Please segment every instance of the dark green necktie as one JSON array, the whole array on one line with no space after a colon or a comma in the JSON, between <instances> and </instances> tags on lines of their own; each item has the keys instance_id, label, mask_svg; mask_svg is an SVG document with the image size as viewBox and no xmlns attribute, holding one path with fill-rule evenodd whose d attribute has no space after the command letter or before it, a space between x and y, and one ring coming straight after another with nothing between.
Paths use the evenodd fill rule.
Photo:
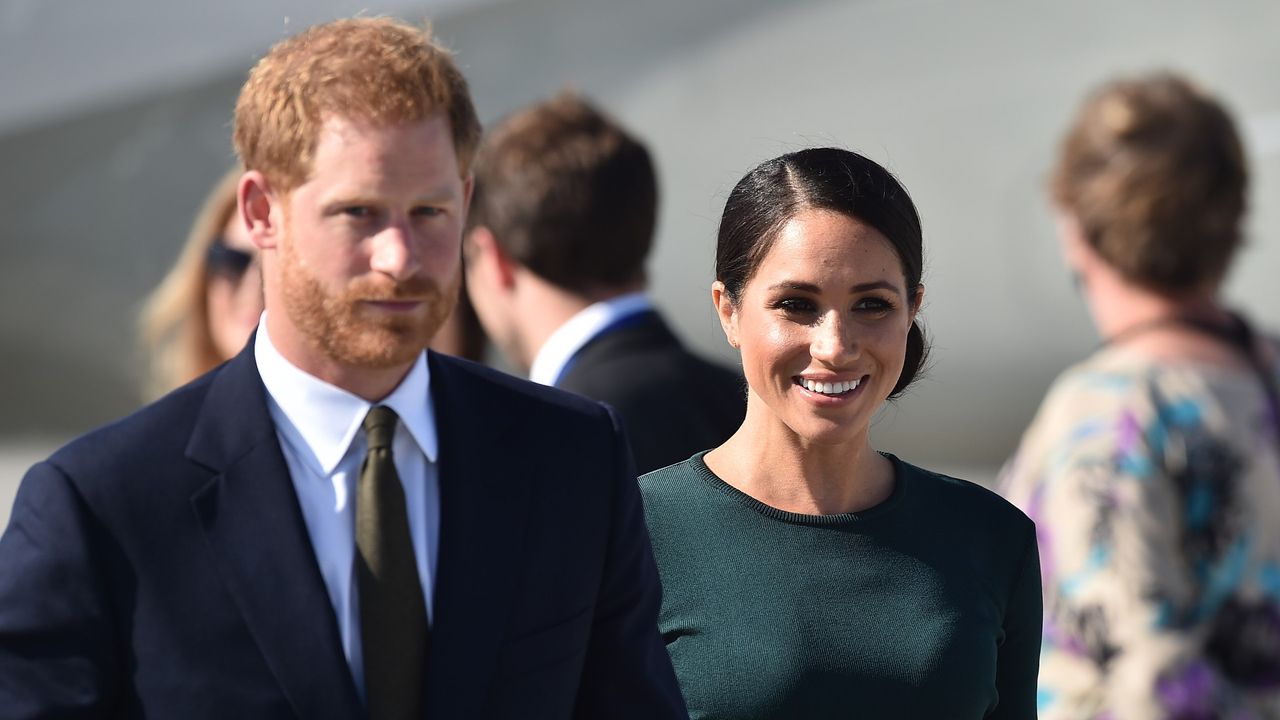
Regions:
<instances>
[{"instance_id":1,"label":"dark green necktie","mask_svg":"<svg viewBox=\"0 0 1280 720\"><path fill-rule=\"evenodd\" d=\"M423 691L429 634L424 600L411 539L403 489L393 461L392 444L398 416L389 407L373 406L363 422L369 448L359 476L356 507L356 563L360 610L365 684L370 720L421 720Z\"/></svg>"}]
</instances>

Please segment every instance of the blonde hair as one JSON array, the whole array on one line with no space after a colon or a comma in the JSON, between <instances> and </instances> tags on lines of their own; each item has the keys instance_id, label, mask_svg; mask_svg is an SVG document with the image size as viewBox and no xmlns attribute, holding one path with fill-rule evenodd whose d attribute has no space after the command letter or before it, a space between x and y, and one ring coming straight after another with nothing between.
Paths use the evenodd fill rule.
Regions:
<instances>
[{"instance_id":1,"label":"blonde hair","mask_svg":"<svg viewBox=\"0 0 1280 720\"><path fill-rule=\"evenodd\" d=\"M217 351L210 331L207 305L208 285L207 259L209 248L227 225L237 207L237 185L243 171L238 167L229 170L208 194L194 220L178 260L156 289L145 300L140 316L140 333L149 369L144 385L146 397L155 398L201 375L227 359Z\"/></svg>"},{"instance_id":2,"label":"blonde hair","mask_svg":"<svg viewBox=\"0 0 1280 720\"><path fill-rule=\"evenodd\" d=\"M463 175L468 171L480 134L480 125L466 83L448 51L431 39L429 32L390 18L351 18L314 26L273 46L253 68L239 96L235 112L234 145L246 169L260 171L274 190L286 194L304 182L311 172L319 131L327 115L384 125L420 121L440 111L448 115L454 146Z\"/></svg>"}]
</instances>

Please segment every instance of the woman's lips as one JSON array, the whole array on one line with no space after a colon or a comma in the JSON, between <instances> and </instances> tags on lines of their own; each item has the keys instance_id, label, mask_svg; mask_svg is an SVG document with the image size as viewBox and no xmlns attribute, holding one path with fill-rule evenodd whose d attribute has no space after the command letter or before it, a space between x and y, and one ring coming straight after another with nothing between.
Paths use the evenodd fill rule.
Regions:
<instances>
[{"instance_id":1,"label":"woman's lips","mask_svg":"<svg viewBox=\"0 0 1280 720\"><path fill-rule=\"evenodd\" d=\"M864 375L858 378L846 379L827 378L821 379L807 378L800 376L793 376L793 384L798 387L804 396L816 402L823 404L838 404L859 395L870 375Z\"/></svg>"}]
</instances>

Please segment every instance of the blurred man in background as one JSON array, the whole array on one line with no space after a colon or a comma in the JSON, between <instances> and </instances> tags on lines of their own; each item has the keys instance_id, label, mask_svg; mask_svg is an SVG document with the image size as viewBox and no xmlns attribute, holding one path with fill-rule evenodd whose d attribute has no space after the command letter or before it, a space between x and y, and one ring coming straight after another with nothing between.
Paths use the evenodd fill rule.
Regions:
<instances>
[{"instance_id":1,"label":"blurred man in background","mask_svg":"<svg viewBox=\"0 0 1280 720\"><path fill-rule=\"evenodd\" d=\"M476 193L464 249L470 293L481 322L496 345L535 382L576 392L612 405L622 417L641 473L677 462L724 441L740 426L745 410L745 389L740 375L690 354L673 334L646 293L645 263L652 245L657 209L657 185L653 165L646 147L585 100L567 93L509 116L486 136L476 161Z\"/></svg>"}]
</instances>

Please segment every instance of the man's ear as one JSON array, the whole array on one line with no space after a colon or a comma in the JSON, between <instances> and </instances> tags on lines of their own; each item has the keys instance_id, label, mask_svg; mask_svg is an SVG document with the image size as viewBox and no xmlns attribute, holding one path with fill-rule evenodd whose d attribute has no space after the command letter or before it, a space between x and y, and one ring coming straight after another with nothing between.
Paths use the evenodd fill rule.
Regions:
<instances>
[{"instance_id":1,"label":"man's ear","mask_svg":"<svg viewBox=\"0 0 1280 720\"><path fill-rule=\"evenodd\" d=\"M468 232L465 240L466 246L468 272L478 272L483 274L486 284L493 288L509 291L514 287L519 264L507 254L497 241L493 233L487 226L477 225Z\"/></svg>"},{"instance_id":2,"label":"man's ear","mask_svg":"<svg viewBox=\"0 0 1280 720\"><path fill-rule=\"evenodd\" d=\"M735 348L740 348L738 328L738 310L728 293L723 282L715 281L711 288L712 300L728 343Z\"/></svg>"},{"instance_id":3,"label":"man's ear","mask_svg":"<svg viewBox=\"0 0 1280 720\"><path fill-rule=\"evenodd\" d=\"M283 229L284 210L281 199L272 189L264 175L258 171L248 171L241 177L237 190L238 210L239 216L255 246L263 250L275 248Z\"/></svg>"}]
</instances>

